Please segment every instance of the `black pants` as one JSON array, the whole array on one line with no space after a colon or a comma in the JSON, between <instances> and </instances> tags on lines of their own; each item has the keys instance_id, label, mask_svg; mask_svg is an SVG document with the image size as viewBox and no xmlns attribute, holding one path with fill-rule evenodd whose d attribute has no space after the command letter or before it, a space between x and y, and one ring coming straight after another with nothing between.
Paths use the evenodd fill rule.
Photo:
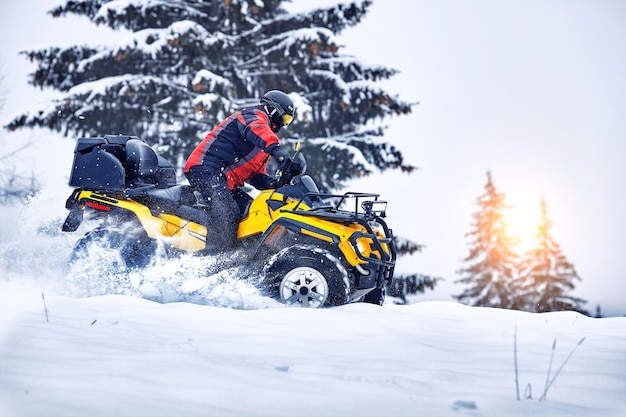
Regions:
<instances>
[{"instance_id":1,"label":"black pants","mask_svg":"<svg viewBox=\"0 0 626 417\"><path fill-rule=\"evenodd\" d=\"M227 250L232 248L236 245L237 239L237 232L240 219L240 210L229 188L225 177L219 168L213 169L202 167L195 167L190 169L186 176L191 186L201 193L208 207L208 211L210 219L207 228L206 248L210 251L213 249L218 250L223 249Z\"/></svg>"}]
</instances>

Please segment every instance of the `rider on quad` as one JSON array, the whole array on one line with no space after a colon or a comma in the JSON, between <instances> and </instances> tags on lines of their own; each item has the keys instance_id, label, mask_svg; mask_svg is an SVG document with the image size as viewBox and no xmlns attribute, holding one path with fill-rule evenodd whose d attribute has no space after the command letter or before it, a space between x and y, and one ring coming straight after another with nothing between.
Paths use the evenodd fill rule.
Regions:
<instances>
[{"instance_id":1,"label":"rider on quad","mask_svg":"<svg viewBox=\"0 0 626 417\"><path fill-rule=\"evenodd\" d=\"M271 155L278 163L280 171L289 166L292 160L288 152L280 145L277 133L283 126L287 126L292 122L295 112L294 104L287 94L278 90L270 90L261 97L259 105L242 109L229 116L210 132L197 146L186 161L184 172L191 186L202 195L212 221L209 227L211 237L207 237L207 249L220 251L233 248L237 241L237 231L240 220L240 209L237 201L246 201L250 198L240 187L247 183L260 190L275 188L276 184L274 179L267 175L267 164Z\"/></svg>"}]
</instances>

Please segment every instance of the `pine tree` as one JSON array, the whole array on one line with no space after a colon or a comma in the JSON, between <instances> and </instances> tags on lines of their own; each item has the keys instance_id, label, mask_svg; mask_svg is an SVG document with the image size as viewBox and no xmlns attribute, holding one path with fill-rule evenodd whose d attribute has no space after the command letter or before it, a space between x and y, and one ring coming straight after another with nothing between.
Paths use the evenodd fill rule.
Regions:
<instances>
[{"instance_id":1,"label":"pine tree","mask_svg":"<svg viewBox=\"0 0 626 417\"><path fill-rule=\"evenodd\" d=\"M86 16L94 23L131 31L126 41L114 46L74 46L67 48L53 47L22 52L26 57L39 64L30 81L34 87L57 89L65 94L51 106L44 106L17 117L6 126L11 130L23 127L43 126L67 135L94 136L120 133L137 135L158 147L163 155L180 163L200 139L227 115L241 107L258 103L259 97L271 88L292 92L299 109L299 121L281 133L287 143L303 140L310 167L325 190L340 189L347 179L391 168L413 171L397 148L381 139L384 128L376 121L392 115L409 113L412 106L383 91L376 83L394 75L397 71L380 66L365 65L353 57L340 55L336 37L344 28L356 25L365 15L372 1L364 0L299 14L289 14L281 6L282 0L251 0L171 1L132 0L123 2L107 0L67 0L49 12L55 17L71 14Z\"/></svg>"},{"instance_id":2,"label":"pine tree","mask_svg":"<svg viewBox=\"0 0 626 417\"><path fill-rule=\"evenodd\" d=\"M224 117L242 107L257 104L260 96L272 88L291 93L298 109L297 121L281 132L281 140L287 147L302 141L310 170L324 191L340 190L349 179L391 169L411 172L416 168L406 162L400 150L383 139L386 118L411 112L412 105L384 91L378 84L396 74L396 70L377 65L367 65L353 57L341 54L336 36L346 28L358 24L368 11L371 0L362 0L290 15L281 5L284 0L126 0L65 0L49 12L54 18L72 14L86 17L95 24L129 31L128 39L116 45L97 46L81 44L65 48L53 47L23 51L23 55L38 65L29 82L35 87L56 89L64 94L62 98L18 116L5 127L10 130L40 126L74 137L122 133L139 136L180 167L195 145ZM420 248L418 244L404 240L400 254L412 253Z\"/></svg>"},{"instance_id":3,"label":"pine tree","mask_svg":"<svg viewBox=\"0 0 626 417\"><path fill-rule=\"evenodd\" d=\"M442 278L429 276L421 274L412 274L410 275L404 275L395 279L387 289L387 295L397 298L400 304L411 304L410 296L423 293L427 290L432 290Z\"/></svg>"},{"instance_id":4,"label":"pine tree","mask_svg":"<svg viewBox=\"0 0 626 417\"><path fill-rule=\"evenodd\" d=\"M603 318L604 316L603 312L602 314L601 306L598 304L596 307L596 312L594 318Z\"/></svg>"},{"instance_id":5,"label":"pine tree","mask_svg":"<svg viewBox=\"0 0 626 417\"><path fill-rule=\"evenodd\" d=\"M584 314L589 314L581 307L586 301L580 298L568 295L575 287L574 282L581 280L574 267L562 253L560 248L551 235L552 222L547 217L547 202L542 197L541 204L541 213L538 226L533 234L534 242L534 247L527 252L524 259L520 264L520 270L517 285L519 303L518 308L533 312L544 312L570 310L578 311Z\"/></svg>"},{"instance_id":6,"label":"pine tree","mask_svg":"<svg viewBox=\"0 0 626 417\"><path fill-rule=\"evenodd\" d=\"M515 295L513 287L518 259L514 251L517 240L509 235L508 230L509 226L506 221L505 210L511 207L505 203L505 195L497 190L492 180L491 173L487 172L488 181L485 187L486 192L477 199L477 203L480 208L473 216L474 220L471 231L465 235L469 238L470 253L463 261L468 265L457 272L464 277L454 282L469 285L461 294L453 297L459 301L469 305L505 308L512 308L515 303Z\"/></svg>"}]
</instances>

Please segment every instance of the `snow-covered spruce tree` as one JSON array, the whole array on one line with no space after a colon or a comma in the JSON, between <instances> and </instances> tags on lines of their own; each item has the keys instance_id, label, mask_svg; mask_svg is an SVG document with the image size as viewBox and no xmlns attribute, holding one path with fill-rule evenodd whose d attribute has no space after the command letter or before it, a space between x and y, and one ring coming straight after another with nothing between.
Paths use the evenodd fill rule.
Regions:
<instances>
[{"instance_id":1,"label":"snow-covered spruce tree","mask_svg":"<svg viewBox=\"0 0 626 417\"><path fill-rule=\"evenodd\" d=\"M541 204L541 213L538 226L533 234L534 242L534 247L527 252L519 267L519 277L516 284L518 295L518 309L534 312L545 312L569 310L577 311L587 315L590 314L581 307L586 301L580 298L568 295L575 287L574 282L581 280L572 264L567 261L560 248L551 235L552 222L547 217L547 202L542 197Z\"/></svg>"},{"instance_id":2,"label":"snow-covered spruce tree","mask_svg":"<svg viewBox=\"0 0 626 417\"><path fill-rule=\"evenodd\" d=\"M519 260L513 249L518 241L509 235L505 212L510 207L505 202L505 195L497 190L492 180L491 173L487 172L488 181L485 187L486 192L476 200L480 210L473 215L474 220L471 231L466 234L469 239L470 254L462 261L467 265L457 272L463 277L455 282L469 286L460 294L453 297L467 305L503 308L513 308L516 301L514 282L516 277L516 265Z\"/></svg>"},{"instance_id":3,"label":"snow-covered spruce tree","mask_svg":"<svg viewBox=\"0 0 626 417\"><path fill-rule=\"evenodd\" d=\"M354 57L340 54L336 36L344 29L359 23L371 4L371 0L362 0L290 15L281 5L283 0L123 0L65 0L49 12L54 18L74 14L90 19L95 24L128 31L128 37L119 44L102 46L78 44L67 49L55 46L21 52L38 65L30 80L32 86L60 90L64 96L50 105L34 109L13 119L6 127L10 130L39 126L77 137L120 133L140 136L180 167L196 143L223 118L239 108L257 103L260 96L270 89L279 89L291 93L298 108L298 120L280 133L286 146L302 140L311 172L325 191L341 189L347 179L395 168L409 173L416 168L405 162L401 151L383 139L384 120L391 116L410 113L412 105L386 93L377 83L396 74L396 70L377 65L367 65ZM414 253L421 246L409 241L402 241L400 254Z\"/></svg>"},{"instance_id":4,"label":"snow-covered spruce tree","mask_svg":"<svg viewBox=\"0 0 626 417\"><path fill-rule=\"evenodd\" d=\"M299 108L299 121L281 133L287 142L303 141L312 170L324 189L338 189L348 179L393 167L409 171L415 168L405 163L401 151L382 139L381 120L387 116L410 113L411 105L391 96L377 86L377 82L394 75L397 71L380 66L366 65L353 57L339 54L336 35L345 28L357 24L364 16L372 1L363 0L299 14L289 14L281 6L282 0L214 0L210 1L108 0L68 0L49 12L56 17L71 13L85 16L95 23L130 31L127 40L116 45L94 46L52 47L22 52L39 65L30 79L33 86L60 90L65 95L51 106L36 108L12 120L7 128L44 126L67 135L85 136L122 133L136 135L158 146L161 153L173 160L185 159L195 144L223 118L239 107L257 103L260 96L271 88L293 93Z\"/></svg>"}]
</instances>

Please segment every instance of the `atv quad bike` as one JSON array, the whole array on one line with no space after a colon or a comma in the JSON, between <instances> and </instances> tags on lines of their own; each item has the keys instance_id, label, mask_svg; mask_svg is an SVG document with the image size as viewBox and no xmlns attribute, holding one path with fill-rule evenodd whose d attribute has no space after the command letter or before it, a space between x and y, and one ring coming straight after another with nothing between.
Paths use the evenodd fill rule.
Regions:
<instances>
[{"instance_id":1,"label":"atv quad bike","mask_svg":"<svg viewBox=\"0 0 626 417\"><path fill-rule=\"evenodd\" d=\"M268 295L285 303L313 307L336 306L353 302L383 303L386 285L392 281L396 257L392 232L384 221L386 204L377 194L361 193L330 194L320 192L312 178L304 173L307 162L298 150L291 167L277 173L278 188L262 191L255 197L239 201L242 217L238 230L238 250L243 250L250 265L258 269L258 285ZM175 168L138 137L108 135L94 138L80 138L77 142L69 185L75 188L65 203L70 212L61 229L66 232L76 231L82 222L85 213L105 219L100 226L84 235L74 246L73 258L81 255L89 245L99 244L116 250L110 261L132 267L145 267L156 254L159 241L169 253L193 253L199 256L210 256L206 242L211 239L211 222L220 219L210 219L204 206L190 185L176 184Z\"/></svg>"}]
</instances>

